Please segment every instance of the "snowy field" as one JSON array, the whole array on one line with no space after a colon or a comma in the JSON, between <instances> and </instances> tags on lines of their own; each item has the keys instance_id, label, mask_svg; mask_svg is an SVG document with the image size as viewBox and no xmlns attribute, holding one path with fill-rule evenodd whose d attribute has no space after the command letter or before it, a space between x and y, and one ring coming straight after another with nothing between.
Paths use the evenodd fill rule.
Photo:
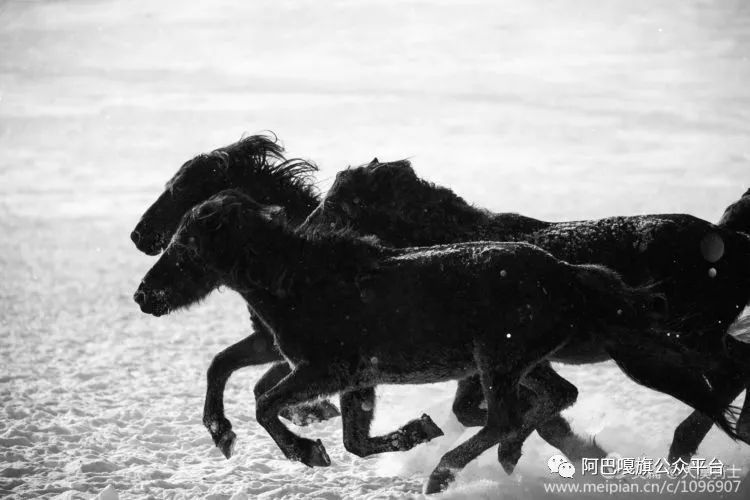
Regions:
<instances>
[{"instance_id":1,"label":"snowy field","mask_svg":"<svg viewBox=\"0 0 750 500\"><path fill-rule=\"evenodd\" d=\"M203 5L178 1L2 1L0 12L0 495L18 498L364 498L420 497L421 485L442 454L468 435L449 412L455 384L380 388L375 431L385 432L426 411L447 434L410 452L361 460L342 449L339 419L299 430L324 441L334 464L314 471L287 461L254 419L252 387L264 367L243 369L232 378L226 392L227 412L239 436L236 455L227 462L215 448L201 423L206 368L215 353L249 333L244 304L232 292L216 293L200 307L159 319L141 314L131 296L153 259L138 253L127 237L138 218L180 164L192 156L265 129L276 131L291 153L320 163L320 189L327 189L335 172L350 164L410 157L420 175L452 188L476 205L554 220L656 212L686 212L714 221L750 184L750 5L746 1L628 0L424 2L420 1L224 1ZM664 457L675 426L691 412L685 405L629 382L611 363L559 369L580 387L579 402L566 413L577 430L624 457ZM443 498L545 499L541 484L551 479L545 462L555 452L534 433L512 478L503 474L492 449L466 468ZM750 446L735 444L714 428L698 453L749 470Z\"/></svg>"}]
</instances>

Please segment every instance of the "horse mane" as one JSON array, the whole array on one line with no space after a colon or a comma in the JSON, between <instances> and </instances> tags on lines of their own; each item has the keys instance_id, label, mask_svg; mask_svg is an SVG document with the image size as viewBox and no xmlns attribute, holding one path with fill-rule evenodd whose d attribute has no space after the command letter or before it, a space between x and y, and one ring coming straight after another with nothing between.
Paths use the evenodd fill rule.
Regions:
<instances>
[{"instance_id":1,"label":"horse mane","mask_svg":"<svg viewBox=\"0 0 750 500\"><path fill-rule=\"evenodd\" d=\"M288 255L293 263L299 261L300 251L310 256L311 269L318 274L327 275L329 271L328 263L353 270L369 268L377 258L390 250L382 247L374 236L363 236L349 227L331 229L328 225L298 226L284 218L277 216L276 207L259 203L241 189L234 188L222 191L186 213L181 224L188 225L209 218L214 218L213 228L230 228L232 235L240 235L246 232L242 227L241 218L246 217L242 210L250 210L263 220L271 232L266 233L260 244L261 249L266 243L273 242L273 255ZM239 258L233 262L228 263L233 281L239 281L239 277L248 282L256 282L243 266L243 263L258 257L259 246L247 245L241 249ZM237 247L238 243L232 236L221 244ZM180 244L173 240L173 245Z\"/></svg>"},{"instance_id":2,"label":"horse mane","mask_svg":"<svg viewBox=\"0 0 750 500\"><path fill-rule=\"evenodd\" d=\"M208 156L219 158L232 169L231 175L243 179L252 179L252 182L266 183L282 194L286 207L287 202L310 206L317 204L319 196L318 190L314 183L314 174L318 172L318 167L312 162L299 158L287 159L284 154L286 149L279 143L275 133L270 135L252 135L227 146L212 151Z\"/></svg>"},{"instance_id":3,"label":"horse mane","mask_svg":"<svg viewBox=\"0 0 750 500\"><path fill-rule=\"evenodd\" d=\"M311 225L303 225L292 229L295 234L307 241L317 245L340 245L352 247L375 247L382 248L381 242L377 236L373 235L364 235L354 229L349 225L339 226L332 228L326 224L313 224Z\"/></svg>"},{"instance_id":4,"label":"horse mane","mask_svg":"<svg viewBox=\"0 0 750 500\"><path fill-rule=\"evenodd\" d=\"M447 187L438 185L421 177L414 171L410 160L404 159L388 162L379 162L376 157L370 163L361 165L357 168L377 176L379 172L384 172L383 167L387 168L388 176L398 180L399 177L408 178L408 182L413 182L420 188L414 192L427 195L427 199L421 201L428 203L431 207L436 206L444 207L467 214L471 214L479 216L487 216L488 212L469 203L462 197Z\"/></svg>"}]
</instances>

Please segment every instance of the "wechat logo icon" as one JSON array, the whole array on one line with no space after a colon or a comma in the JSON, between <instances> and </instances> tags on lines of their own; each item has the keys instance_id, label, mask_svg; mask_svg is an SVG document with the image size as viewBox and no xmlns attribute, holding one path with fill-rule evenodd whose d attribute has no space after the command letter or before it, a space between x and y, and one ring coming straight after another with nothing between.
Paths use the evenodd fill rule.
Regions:
<instances>
[{"instance_id":1,"label":"wechat logo icon","mask_svg":"<svg viewBox=\"0 0 750 500\"><path fill-rule=\"evenodd\" d=\"M575 473L575 469L574 465L567 460L567 458L562 455L555 455L550 457L547 463L549 469L551 473L558 474L562 477L568 478L572 478Z\"/></svg>"}]
</instances>

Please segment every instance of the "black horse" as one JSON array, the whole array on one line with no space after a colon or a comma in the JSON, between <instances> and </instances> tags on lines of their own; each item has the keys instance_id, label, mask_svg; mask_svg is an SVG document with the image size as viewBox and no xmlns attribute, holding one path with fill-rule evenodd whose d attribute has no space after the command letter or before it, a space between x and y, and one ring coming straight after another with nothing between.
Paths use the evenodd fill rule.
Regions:
<instances>
[{"instance_id":1,"label":"black horse","mask_svg":"<svg viewBox=\"0 0 750 500\"><path fill-rule=\"evenodd\" d=\"M743 388L749 351L744 344L726 335L727 330L748 303L750 296L750 240L746 234L733 230L750 228L750 197L746 196L729 208L722 219L722 226L717 226L688 215L676 214L615 217L591 221L551 223L516 214L494 213L471 206L449 189L434 185L419 178L407 161L384 163L373 161L368 165L340 172L326 197L305 224L310 225L348 225L362 232L375 234L387 244L398 247L478 240L528 241L569 262L603 264L619 272L627 283L634 286L655 282L656 289L667 297L674 320L663 325L674 332L668 342L672 353L681 352L668 371L663 364L664 350L642 346L641 356L617 359L622 369L638 382L672 395L698 409L700 405L690 395L693 388L708 384L716 389L727 407ZM712 425L712 419L697 410L677 428L670 450L671 460L691 457ZM478 407L479 379L460 382L454 408L461 421L467 424L482 422L483 413ZM554 357L560 361L576 363L602 361L608 356L595 344L571 344ZM739 426L744 441L750 437L750 426L744 411ZM696 355L713 360L697 371ZM518 442L506 448L507 453L517 455L520 451ZM723 343L735 357L728 357ZM541 424L540 435L548 433Z\"/></svg>"},{"instance_id":2,"label":"black horse","mask_svg":"<svg viewBox=\"0 0 750 500\"><path fill-rule=\"evenodd\" d=\"M259 135L249 137L223 148L196 157L185 163L168 183L164 192L145 213L132 233L131 238L140 250L150 255L158 254L170 241L184 213L196 204L222 189L235 187L266 204L283 205L289 222L294 226L303 222L320 201L311 179L316 165L299 159L287 160L280 145L269 137ZM207 386L203 421L217 446L228 459L232 455L236 439L231 423L224 415L223 392L231 372L246 366L263 364L282 359L273 345L272 336L250 311L255 333L215 355L207 373ZM523 395L529 406L546 409L538 418L555 415L575 402L578 393L574 386L556 375L546 364L524 379ZM576 435L563 417L558 415L549 419L546 426L539 428L540 435L572 460L584 457L602 457L607 454L594 442ZM281 415L300 425L329 418L340 414L327 400L283 410ZM462 405L473 403L478 406L482 399L480 387L461 383L472 392L463 391ZM466 412L457 411L458 416L466 425L483 425L483 416L480 411L470 419L465 418ZM504 468L510 471L518 459L509 458L503 461ZM529 413L530 418L538 413Z\"/></svg>"},{"instance_id":3,"label":"black horse","mask_svg":"<svg viewBox=\"0 0 750 500\"><path fill-rule=\"evenodd\" d=\"M398 250L380 246L372 239L356 237L349 232L290 227L278 215L278 210L258 204L241 192L229 189L189 211L167 249L144 278L134 296L143 312L160 316L198 301L223 284L241 294L269 332L292 370L271 368L259 382L256 417L288 458L313 466L331 465L322 442L298 437L278 419L280 409L323 395L340 393L346 448L364 455L368 451L368 437L358 416L368 411L356 403L371 397L375 385L429 383L478 376L487 405L486 420L480 432L443 456L425 487L427 494L444 490L456 472L488 448L516 434L522 421L517 389L523 376L542 360L579 338L585 342L594 337L603 346L619 346L623 338L632 337L628 344L647 343L663 334L650 330L653 308L660 301L650 290L628 287L615 273L601 266L568 264L527 243L480 242ZM402 437L375 451L395 451L431 439L435 425L425 416L397 431Z\"/></svg>"},{"instance_id":4,"label":"black horse","mask_svg":"<svg viewBox=\"0 0 750 500\"><path fill-rule=\"evenodd\" d=\"M256 134L210 153L197 156L184 164L167 184L165 190L143 215L130 236L139 250L149 255L157 255L167 246L184 214L194 206L220 191L234 186L243 186L247 193L264 204L284 206L286 215L292 224L300 224L319 203L319 197L310 177L318 169L314 164L300 159L285 159L283 148L272 138ZM216 355L207 372L207 386L203 422L217 446L227 458L231 456L236 437L228 420L224 417L223 394L227 380L232 373L242 367L280 361L282 357L275 348L270 334L251 312L254 333ZM338 410L330 402L323 401L284 410L283 415L299 425L338 416Z\"/></svg>"},{"instance_id":5,"label":"black horse","mask_svg":"<svg viewBox=\"0 0 750 500\"><path fill-rule=\"evenodd\" d=\"M418 242L439 243L485 239L522 239L533 230L551 226L546 223L514 214L493 214L471 207L448 190L424 183L411 194L412 178L402 187L398 186L398 173L386 167L395 164L382 164L378 176L364 177L356 175L358 168L341 174L347 182L356 184L350 192L332 190L326 200L329 218L335 213L335 224L339 223L377 234L392 243L408 246ZM300 222L319 201L309 176L316 170L313 165L298 160L286 161L281 148L267 137L253 136L207 155L201 155L186 163L168 184L168 189L143 216L132 236L138 247L147 253L157 254L168 242L185 210L221 189L237 187L254 197L269 203L284 204L292 224ZM218 446L228 456L235 438L231 425L224 415L222 397L224 386L231 372L242 367L279 359L268 333L254 320L257 332L218 354L209 368L204 420ZM588 443L574 435L566 421L558 415L536 428L540 435L571 458L583 456L603 456L604 452L593 443ZM712 420L695 411L676 431L670 454L673 459L679 456L685 458L693 454L712 424ZM529 379L537 393L548 387L548 409L564 408L576 400L576 388L560 379L548 366L534 371L540 376L536 381ZM482 399L479 384L472 380L460 382L454 410L465 425L481 425L484 417L479 405ZM618 260L610 254L618 248L600 237L587 242L589 230L582 224L570 232L579 245L588 247L588 254L594 262ZM329 404L292 414L296 422L336 415ZM736 387L739 383L739 376L725 363L726 374L716 373L713 380L724 380ZM520 454L520 443L510 444L505 448L509 468ZM347 213L363 201L370 200L364 211L349 219ZM599 347L592 353L579 353L587 363L594 355L607 359ZM699 316L703 310L710 318L713 305L700 303L696 306ZM739 392L720 382L730 400ZM368 198L373 189L383 202ZM626 250L620 259L627 262L630 250ZM575 261L576 255L561 255ZM703 378L694 373L689 379Z\"/></svg>"}]
</instances>

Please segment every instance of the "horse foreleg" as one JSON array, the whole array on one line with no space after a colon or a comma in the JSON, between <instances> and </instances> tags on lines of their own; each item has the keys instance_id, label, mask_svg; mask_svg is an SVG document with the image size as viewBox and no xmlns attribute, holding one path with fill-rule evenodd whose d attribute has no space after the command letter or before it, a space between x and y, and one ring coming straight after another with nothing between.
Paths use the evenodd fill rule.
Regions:
<instances>
[{"instance_id":1,"label":"horse foreleg","mask_svg":"<svg viewBox=\"0 0 750 500\"><path fill-rule=\"evenodd\" d=\"M226 384L230 376L234 371L247 366L262 364L281 359L280 355L273 346L273 341L265 330L261 330L232 345L215 356L207 372L207 385L203 416L203 423L209 431L215 444L227 458L231 457L233 444L236 436L232 430L231 422L225 418L223 397Z\"/></svg>"},{"instance_id":2,"label":"horse foreleg","mask_svg":"<svg viewBox=\"0 0 750 500\"><path fill-rule=\"evenodd\" d=\"M485 425L488 410L481 408L481 404L485 401L480 380L478 374L458 381L457 388L453 404L452 409L459 422L466 427L481 426Z\"/></svg>"},{"instance_id":3,"label":"horse foreleg","mask_svg":"<svg viewBox=\"0 0 750 500\"><path fill-rule=\"evenodd\" d=\"M443 435L442 431L427 414L423 414L421 418L412 420L394 432L381 436L370 437L369 433L372 420L374 416L375 392L373 387L361 389L343 392L340 396L343 430L343 440L346 450L358 456L363 457L379 453L408 450L419 444L426 442Z\"/></svg>"},{"instance_id":4,"label":"horse foreleg","mask_svg":"<svg viewBox=\"0 0 750 500\"><path fill-rule=\"evenodd\" d=\"M543 362L522 380L521 403L524 407L523 422L514 438L502 441L498 449L498 459L506 471L512 471L520 458L523 443L535 429L543 439L559 450L572 461L579 460L584 457L599 458L606 456L605 452L594 442L576 435L572 430L568 422L559 413L577 401L578 391L576 387L557 373L548 362Z\"/></svg>"},{"instance_id":5,"label":"horse foreleg","mask_svg":"<svg viewBox=\"0 0 750 500\"><path fill-rule=\"evenodd\" d=\"M307 364L301 364L294 367L292 371L280 381L268 389L264 387L259 390L256 385L256 418L258 422L269 434L288 459L298 461L310 466L329 466L331 462L323 445L320 440L315 441L298 436L289 430L279 419L279 411L286 406L293 405L312 399L322 394L331 394L346 389L345 383L330 374L326 367L314 367ZM265 375L258 384L265 383Z\"/></svg>"}]
</instances>

